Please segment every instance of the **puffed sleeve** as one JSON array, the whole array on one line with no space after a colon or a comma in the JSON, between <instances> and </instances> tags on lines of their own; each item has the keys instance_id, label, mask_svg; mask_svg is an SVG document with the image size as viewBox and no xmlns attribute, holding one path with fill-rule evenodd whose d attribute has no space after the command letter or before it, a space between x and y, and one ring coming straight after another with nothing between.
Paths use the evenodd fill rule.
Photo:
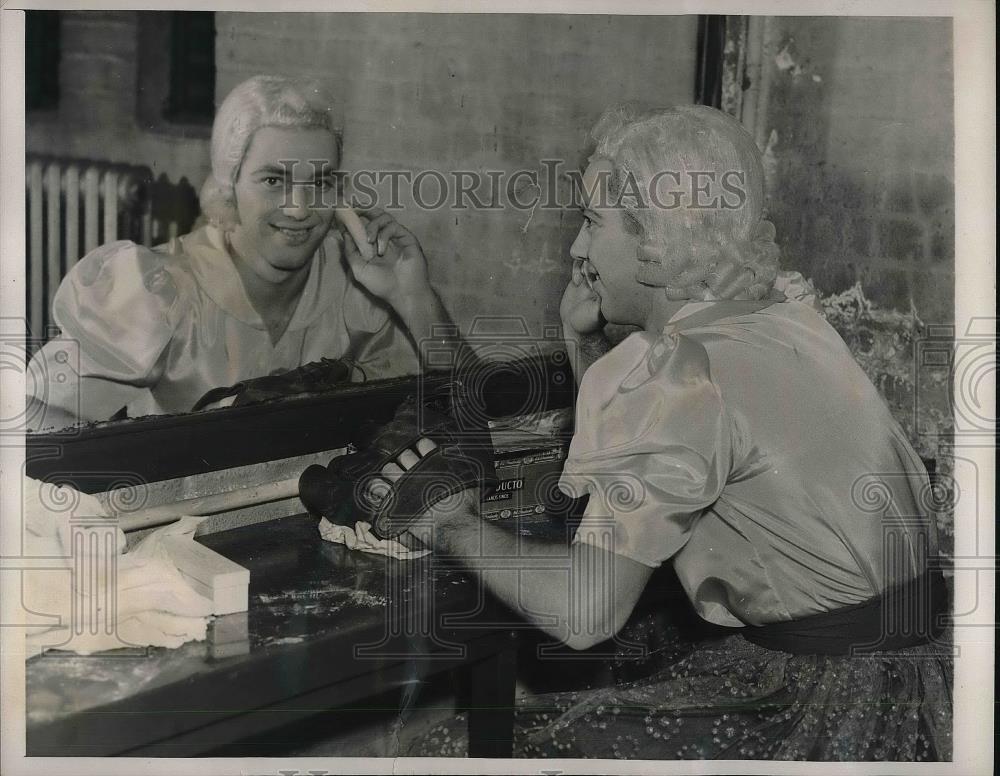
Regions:
<instances>
[{"instance_id":1,"label":"puffed sleeve","mask_svg":"<svg viewBox=\"0 0 1000 776\"><path fill-rule=\"evenodd\" d=\"M162 357L185 311L175 280L166 267L163 255L123 240L99 247L80 260L62 281L53 301L53 317L62 334L42 347L29 364L29 397L82 420L105 420L135 398L139 392L155 384L163 370Z\"/></svg>"},{"instance_id":2,"label":"puffed sleeve","mask_svg":"<svg viewBox=\"0 0 1000 776\"><path fill-rule=\"evenodd\" d=\"M574 497L591 496L574 540L597 545L654 568L682 549L701 513L718 499L731 468L733 436L730 419L718 390L711 380L708 355L699 343L681 334L656 337L636 332L588 369L582 382L577 403L577 425L559 487Z\"/></svg>"}]
</instances>

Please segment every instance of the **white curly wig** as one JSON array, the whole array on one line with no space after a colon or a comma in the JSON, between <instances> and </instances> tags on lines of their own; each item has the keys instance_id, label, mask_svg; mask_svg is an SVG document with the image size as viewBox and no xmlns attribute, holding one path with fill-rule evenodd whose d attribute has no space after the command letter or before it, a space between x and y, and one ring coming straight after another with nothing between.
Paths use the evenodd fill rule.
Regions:
<instances>
[{"instance_id":1,"label":"white curly wig","mask_svg":"<svg viewBox=\"0 0 1000 776\"><path fill-rule=\"evenodd\" d=\"M774 240L774 226L763 218L764 176L760 152L753 139L738 121L721 111L700 104L645 111L626 104L606 110L590 133L598 145L592 159L608 159L614 168L609 186L612 192L621 192L630 176L637 185L631 189L640 199L622 197L621 204L638 224L642 235L637 280L643 284L663 288L669 299L762 299L770 293L778 270L779 249ZM658 206L649 193L665 170L686 178L692 172L713 174L717 182L727 175L738 181L745 197L734 207L693 207L690 198L675 208Z\"/></svg>"},{"instance_id":2,"label":"white curly wig","mask_svg":"<svg viewBox=\"0 0 1000 776\"><path fill-rule=\"evenodd\" d=\"M225 231L232 230L238 223L234 187L254 132L263 127L296 127L308 129L326 129L334 135L339 154L341 142L341 135L334 118L332 101L318 81L271 75L257 75L239 84L229 93L219 108L213 124L211 143L212 172L201 189L200 202L203 213L209 221Z\"/></svg>"}]
</instances>

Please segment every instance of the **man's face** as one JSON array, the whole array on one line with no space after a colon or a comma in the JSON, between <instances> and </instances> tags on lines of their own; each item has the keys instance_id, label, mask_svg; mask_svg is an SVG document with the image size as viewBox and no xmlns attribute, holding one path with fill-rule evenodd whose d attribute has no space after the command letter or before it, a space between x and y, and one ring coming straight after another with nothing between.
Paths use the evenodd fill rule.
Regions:
<instances>
[{"instance_id":1,"label":"man's face","mask_svg":"<svg viewBox=\"0 0 1000 776\"><path fill-rule=\"evenodd\" d=\"M312 257L329 231L333 218L333 209L322 207L324 199L331 201L339 159L333 134L323 129L264 127L254 132L235 185L235 196L239 223L231 235L232 244L239 256L257 276L268 282L280 283L308 267Z\"/></svg>"},{"instance_id":2,"label":"man's face","mask_svg":"<svg viewBox=\"0 0 1000 776\"><path fill-rule=\"evenodd\" d=\"M609 160L597 159L589 165L583 176L585 202L583 212L585 222L570 249L570 255L577 259L589 261L590 267L582 268L586 275L592 268L593 288L601 296L601 312L607 320L614 323L643 325L647 313L648 291L635 278L638 267L638 250L641 240L635 228L627 228L625 211L616 205L608 193L608 185L613 168Z\"/></svg>"}]
</instances>

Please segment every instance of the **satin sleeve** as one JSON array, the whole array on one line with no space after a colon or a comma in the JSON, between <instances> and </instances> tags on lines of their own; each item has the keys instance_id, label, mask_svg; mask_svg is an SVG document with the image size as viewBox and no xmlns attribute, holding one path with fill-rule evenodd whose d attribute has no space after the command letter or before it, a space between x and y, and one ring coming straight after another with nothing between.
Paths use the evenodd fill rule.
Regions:
<instances>
[{"instance_id":1,"label":"satin sleeve","mask_svg":"<svg viewBox=\"0 0 1000 776\"><path fill-rule=\"evenodd\" d=\"M98 247L73 266L56 291L52 313L62 334L45 344L29 364L28 397L85 421L106 420L157 381L163 370L163 357L186 309L174 277L166 267L164 255L123 240Z\"/></svg>"},{"instance_id":2,"label":"satin sleeve","mask_svg":"<svg viewBox=\"0 0 1000 776\"><path fill-rule=\"evenodd\" d=\"M732 466L733 429L718 388L712 383L707 352L695 341L680 334L658 337L636 332L588 369L582 382L577 403L577 427L559 484L563 491L576 498L589 494L589 501L573 541L591 543L655 568L682 549L701 514L719 498Z\"/></svg>"},{"instance_id":3,"label":"satin sleeve","mask_svg":"<svg viewBox=\"0 0 1000 776\"><path fill-rule=\"evenodd\" d=\"M361 373L360 378L368 381L386 378L419 374L420 362L414 343L396 317L385 304L360 288L352 280L344 301L344 319L350 342L348 356L354 363L355 371Z\"/></svg>"}]
</instances>

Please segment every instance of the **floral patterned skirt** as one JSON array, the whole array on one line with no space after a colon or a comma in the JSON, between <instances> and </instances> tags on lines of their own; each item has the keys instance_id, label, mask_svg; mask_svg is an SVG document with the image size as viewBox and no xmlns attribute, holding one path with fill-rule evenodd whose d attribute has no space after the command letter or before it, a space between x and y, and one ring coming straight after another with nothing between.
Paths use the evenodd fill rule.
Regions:
<instances>
[{"instance_id":1,"label":"floral patterned skirt","mask_svg":"<svg viewBox=\"0 0 1000 776\"><path fill-rule=\"evenodd\" d=\"M644 678L598 689L537 695L519 700L515 713L515 756L529 758L738 759L841 761L950 761L952 749L952 660L950 641L861 656L793 655L760 647L735 634L702 644ZM458 717L436 727L414 743L410 756L465 756L467 747L464 718Z\"/></svg>"}]
</instances>

